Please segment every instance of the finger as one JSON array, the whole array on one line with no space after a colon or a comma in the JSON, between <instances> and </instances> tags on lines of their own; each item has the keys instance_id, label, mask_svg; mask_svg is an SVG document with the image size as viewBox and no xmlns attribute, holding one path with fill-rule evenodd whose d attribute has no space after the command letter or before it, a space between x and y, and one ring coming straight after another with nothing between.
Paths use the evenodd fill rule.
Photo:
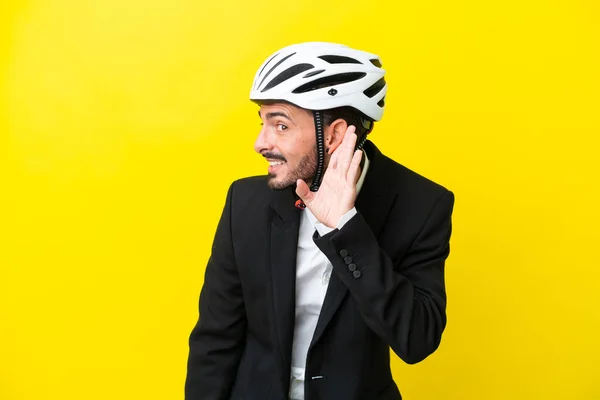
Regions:
<instances>
[{"instance_id":1,"label":"finger","mask_svg":"<svg viewBox=\"0 0 600 400\"><path fill-rule=\"evenodd\" d=\"M304 180L298 178L297 182L296 193L304 203L308 206L310 202L314 199L315 193L310 191L310 190L308 186Z\"/></svg>"},{"instance_id":2,"label":"finger","mask_svg":"<svg viewBox=\"0 0 600 400\"><path fill-rule=\"evenodd\" d=\"M339 153L338 151L339 147L338 149L334 150L329 161L329 164L327 170L335 170L337 167L337 162Z\"/></svg>"},{"instance_id":3,"label":"finger","mask_svg":"<svg viewBox=\"0 0 600 400\"><path fill-rule=\"evenodd\" d=\"M347 127L347 129L343 139L342 145L346 147L347 148L352 148L353 150L354 145L356 142L356 130L355 126L351 125Z\"/></svg>"},{"instance_id":4,"label":"finger","mask_svg":"<svg viewBox=\"0 0 600 400\"><path fill-rule=\"evenodd\" d=\"M342 143L340 143L338 147L333 151L329 162L329 169L335 169L339 166L340 157L343 157L343 154L345 150L344 145L347 135L342 138Z\"/></svg>"},{"instance_id":5,"label":"finger","mask_svg":"<svg viewBox=\"0 0 600 400\"><path fill-rule=\"evenodd\" d=\"M338 156L338 167L344 175L346 175L354 154L355 145L356 145L357 136L355 133L355 126L349 126L344 137L341 145L340 146L340 153Z\"/></svg>"},{"instance_id":6,"label":"finger","mask_svg":"<svg viewBox=\"0 0 600 400\"><path fill-rule=\"evenodd\" d=\"M359 177L360 165L363 154L362 150L355 150L347 175L347 180L355 185L358 181Z\"/></svg>"}]
</instances>

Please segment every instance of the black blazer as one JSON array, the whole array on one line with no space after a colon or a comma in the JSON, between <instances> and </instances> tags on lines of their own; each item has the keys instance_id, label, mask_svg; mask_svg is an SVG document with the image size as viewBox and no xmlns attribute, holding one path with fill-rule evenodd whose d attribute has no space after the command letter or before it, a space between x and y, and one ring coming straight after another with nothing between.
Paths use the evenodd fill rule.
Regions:
<instances>
[{"instance_id":1,"label":"black blazer","mask_svg":"<svg viewBox=\"0 0 600 400\"><path fill-rule=\"evenodd\" d=\"M391 375L389 347L405 362L411 364L421 361L437 350L446 324L444 266L448 256L454 198L453 193L384 156L370 141L364 146L371 164L356 202L357 214L341 228L321 237L316 232L313 240L334 266L332 275L307 358L305 389L305 400L397 400L402 397ZM269 189L264 176L241 179L231 184L221 219L218 225L200 296L199 319L190 336L190 348L185 389L185 400L243 399L248 400L280 400L288 398L292 344L295 314L295 266L300 210L294 206L293 190L274 191ZM347 267L351 263L357 267L354 272Z\"/></svg>"}]
</instances>

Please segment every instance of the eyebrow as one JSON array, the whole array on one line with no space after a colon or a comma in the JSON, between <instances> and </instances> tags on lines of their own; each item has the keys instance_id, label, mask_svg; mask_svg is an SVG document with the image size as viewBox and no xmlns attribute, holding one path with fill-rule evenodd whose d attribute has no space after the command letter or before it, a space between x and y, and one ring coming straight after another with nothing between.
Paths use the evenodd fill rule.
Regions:
<instances>
[{"instance_id":1,"label":"eyebrow","mask_svg":"<svg viewBox=\"0 0 600 400\"><path fill-rule=\"evenodd\" d=\"M293 120L286 114L287 113L277 111L275 112L271 112L267 113L265 118L268 120L269 119L276 117L283 117L291 121ZM259 117L261 117L261 114L259 110L258 113Z\"/></svg>"}]
</instances>

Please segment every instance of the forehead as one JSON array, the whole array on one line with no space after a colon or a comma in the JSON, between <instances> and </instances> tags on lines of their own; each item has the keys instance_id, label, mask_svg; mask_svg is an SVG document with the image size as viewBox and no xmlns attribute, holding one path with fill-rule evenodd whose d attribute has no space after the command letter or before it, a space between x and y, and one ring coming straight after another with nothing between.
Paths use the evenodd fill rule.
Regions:
<instances>
[{"instance_id":1,"label":"forehead","mask_svg":"<svg viewBox=\"0 0 600 400\"><path fill-rule=\"evenodd\" d=\"M301 119L312 116L311 112L289 103L285 102L265 102L260 104L259 115L262 118L266 118L270 114L277 113L277 114L281 113L287 115L291 119Z\"/></svg>"}]
</instances>

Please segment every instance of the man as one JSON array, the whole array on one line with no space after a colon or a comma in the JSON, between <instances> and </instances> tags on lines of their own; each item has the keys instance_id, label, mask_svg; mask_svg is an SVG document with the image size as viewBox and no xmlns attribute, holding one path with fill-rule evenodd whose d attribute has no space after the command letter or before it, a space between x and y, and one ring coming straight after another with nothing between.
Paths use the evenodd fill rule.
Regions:
<instances>
[{"instance_id":1,"label":"man","mask_svg":"<svg viewBox=\"0 0 600 400\"><path fill-rule=\"evenodd\" d=\"M423 360L438 348L446 324L444 266L448 256L454 198L452 192L387 158L366 137L383 113L386 84L378 56L333 43L294 44L278 51L264 62L257 72L250 97L260 105L259 114L263 124L254 149L269 162L268 175L238 180L231 185L214 240L200 297L200 319L191 334L185 394L187 400L246 399L365 400L402 399L390 371L390 348L404 361L411 364Z\"/></svg>"}]
</instances>

